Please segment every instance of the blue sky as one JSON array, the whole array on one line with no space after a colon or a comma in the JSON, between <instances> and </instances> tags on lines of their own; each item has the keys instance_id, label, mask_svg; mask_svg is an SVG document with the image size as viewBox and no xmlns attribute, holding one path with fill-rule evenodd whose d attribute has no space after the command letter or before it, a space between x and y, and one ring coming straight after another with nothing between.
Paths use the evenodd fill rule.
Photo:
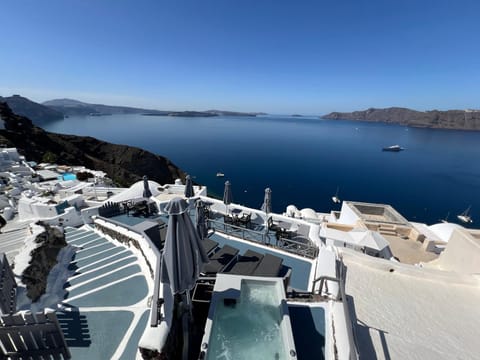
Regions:
<instances>
[{"instance_id":1,"label":"blue sky","mask_svg":"<svg viewBox=\"0 0 480 360\"><path fill-rule=\"evenodd\" d=\"M203 110L215 108L245 111L264 111L272 113L321 114L332 111L347 111L376 107L402 106L420 109L480 108L480 1L410 0L332 0L328 1L232 0L121 0L3 0L0 15L0 96L18 93L38 101L67 97L84 101L175 110Z\"/></svg>"}]
</instances>

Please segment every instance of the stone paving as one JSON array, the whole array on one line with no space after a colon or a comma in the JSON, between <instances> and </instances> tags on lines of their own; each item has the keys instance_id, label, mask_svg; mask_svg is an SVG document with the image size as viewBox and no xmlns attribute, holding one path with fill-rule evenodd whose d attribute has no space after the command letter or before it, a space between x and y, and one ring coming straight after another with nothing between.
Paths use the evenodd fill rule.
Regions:
<instances>
[{"instance_id":1,"label":"stone paving","mask_svg":"<svg viewBox=\"0 0 480 360\"><path fill-rule=\"evenodd\" d=\"M149 291L149 287L141 268L138 264L138 258L131 250L119 244L113 243L102 236L87 228L76 229L72 228L65 228L66 240L70 245L78 247L75 257L70 264L69 269L75 271L74 275L70 277L65 285L67 293L62 305L65 310L58 312L58 317L67 340L73 359L136 359L138 342L148 321L149 313L147 302Z\"/></svg>"}]
</instances>

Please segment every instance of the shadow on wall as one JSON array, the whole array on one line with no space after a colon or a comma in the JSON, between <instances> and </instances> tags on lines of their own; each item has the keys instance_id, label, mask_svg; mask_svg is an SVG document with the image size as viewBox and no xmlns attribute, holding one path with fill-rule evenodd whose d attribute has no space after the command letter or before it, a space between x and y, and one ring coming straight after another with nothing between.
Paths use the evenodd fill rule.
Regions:
<instances>
[{"instance_id":1,"label":"shadow on wall","mask_svg":"<svg viewBox=\"0 0 480 360\"><path fill-rule=\"evenodd\" d=\"M355 326L355 331L356 343L359 354L359 360L376 360L379 358L376 353L373 343L371 333L375 331L378 332L382 346L383 354L380 358L387 360L391 360L391 358L385 336L388 332L369 326L360 320L357 319L355 309L354 298L348 295L347 296L347 302L352 322Z\"/></svg>"}]
</instances>

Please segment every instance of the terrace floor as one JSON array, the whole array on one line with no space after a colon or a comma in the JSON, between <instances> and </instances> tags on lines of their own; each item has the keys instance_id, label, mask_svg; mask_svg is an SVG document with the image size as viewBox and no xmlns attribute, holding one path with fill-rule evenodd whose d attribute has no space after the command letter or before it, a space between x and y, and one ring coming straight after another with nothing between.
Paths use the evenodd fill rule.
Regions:
<instances>
[{"instance_id":1,"label":"terrace floor","mask_svg":"<svg viewBox=\"0 0 480 360\"><path fill-rule=\"evenodd\" d=\"M67 293L63 302L63 311L56 312L62 328L73 359L136 359L138 342L146 326L149 315L147 300L149 292L149 287L139 265L137 256L130 250L123 246L114 244L91 230L82 229L66 228L66 239L69 244L80 248L71 263L69 269L75 271L74 275L70 277L65 285Z\"/></svg>"},{"instance_id":2,"label":"terrace floor","mask_svg":"<svg viewBox=\"0 0 480 360\"><path fill-rule=\"evenodd\" d=\"M399 258L400 262L413 265L422 262L428 262L438 258L439 255L432 252L428 252L423 248L423 244L418 241L414 241L410 239L404 239L398 236L388 235L383 235L388 242L393 255Z\"/></svg>"}]
</instances>

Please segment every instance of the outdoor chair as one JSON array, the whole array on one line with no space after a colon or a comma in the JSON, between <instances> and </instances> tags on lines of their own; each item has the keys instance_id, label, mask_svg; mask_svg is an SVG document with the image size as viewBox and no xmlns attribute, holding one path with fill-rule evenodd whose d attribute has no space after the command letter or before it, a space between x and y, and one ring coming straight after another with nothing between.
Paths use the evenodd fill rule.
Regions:
<instances>
[{"instance_id":1,"label":"outdoor chair","mask_svg":"<svg viewBox=\"0 0 480 360\"><path fill-rule=\"evenodd\" d=\"M208 208L204 206L202 210L206 219L211 219L213 216L212 212Z\"/></svg>"},{"instance_id":2,"label":"outdoor chair","mask_svg":"<svg viewBox=\"0 0 480 360\"><path fill-rule=\"evenodd\" d=\"M278 225L273 222L273 218L271 217L269 217L267 221L268 229L275 232L281 230L281 229Z\"/></svg>"},{"instance_id":3,"label":"outdoor chair","mask_svg":"<svg viewBox=\"0 0 480 360\"><path fill-rule=\"evenodd\" d=\"M224 223L227 224L232 224L234 223L234 219L233 216L229 215L224 215Z\"/></svg>"},{"instance_id":4,"label":"outdoor chair","mask_svg":"<svg viewBox=\"0 0 480 360\"><path fill-rule=\"evenodd\" d=\"M281 228L278 228L276 231L276 236L277 240L286 239L292 239L296 234L296 232L289 231Z\"/></svg>"},{"instance_id":5,"label":"outdoor chair","mask_svg":"<svg viewBox=\"0 0 480 360\"><path fill-rule=\"evenodd\" d=\"M241 217L238 218L239 223L247 227L250 224L251 220L251 214L249 213L243 213Z\"/></svg>"},{"instance_id":6,"label":"outdoor chair","mask_svg":"<svg viewBox=\"0 0 480 360\"><path fill-rule=\"evenodd\" d=\"M227 224L238 226L241 224L240 219L238 216L234 215L224 215L224 223Z\"/></svg>"}]
</instances>

